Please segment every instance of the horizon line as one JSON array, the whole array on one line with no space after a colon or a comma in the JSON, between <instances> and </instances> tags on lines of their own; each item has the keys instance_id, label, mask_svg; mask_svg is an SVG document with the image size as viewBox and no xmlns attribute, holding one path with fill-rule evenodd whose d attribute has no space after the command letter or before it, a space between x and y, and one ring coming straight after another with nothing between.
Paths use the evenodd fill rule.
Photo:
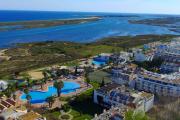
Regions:
<instances>
[{"instance_id":1,"label":"horizon line","mask_svg":"<svg viewBox=\"0 0 180 120\"><path fill-rule=\"evenodd\" d=\"M9 9L0 9L0 11L27 11L31 12L29 11L38 12L75 12L90 13L107 13L122 14L140 14L144 15L142 14L151 15L180 15L180 14L172 13L140 13L136 12L138 13L132 12L108 12L104 11L106 12L100 11L75 11L77 10L71 11L65 11L67 10L63 11L59 10L60 11L56 10L24 10L18 9L20 10L14 9L16 10L11 9L13 10Z\"/></svg>"}]
</instances>

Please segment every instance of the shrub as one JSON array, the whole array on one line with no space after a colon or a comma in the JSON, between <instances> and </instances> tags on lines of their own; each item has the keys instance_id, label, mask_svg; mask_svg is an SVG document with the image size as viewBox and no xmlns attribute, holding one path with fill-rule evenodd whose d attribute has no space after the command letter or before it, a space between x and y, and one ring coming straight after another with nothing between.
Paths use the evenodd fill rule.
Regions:
<instances>
[{"instance_id":1,"label":"shrub","mask_svg":"<svg viewBox=\"0 0 180 120\"><path fill-rule=\"evenodd\" d=\"M67 104L66 104L62 106L62 109L66 112L68 112L70 110L71 106Z\"/></svg>"},{"instance_id":2,"label":"shrub","mask_svg":"<svg viewBox=\"0 0 180 120\"><path fill-rule=\"evenodd\" d=\"M64 115L63 116L62 114L61 119L66 120L70 119L70 116L67 114Z\"/></svg>"}]
</instances>

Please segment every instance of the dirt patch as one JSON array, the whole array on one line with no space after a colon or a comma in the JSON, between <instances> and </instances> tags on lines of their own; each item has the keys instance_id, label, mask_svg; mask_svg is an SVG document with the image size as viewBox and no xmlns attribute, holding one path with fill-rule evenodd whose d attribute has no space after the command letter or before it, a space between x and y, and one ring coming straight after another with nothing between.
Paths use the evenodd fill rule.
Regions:
<instances>
[{"instance_id":1,"label":"dirt patch","mask_svg":"<svg viewBox=\"0 0 180 120\"><path fill-rule=\"evenodd\" d=\"M33 70L31 71L26 72L33 78L31 79L42 79L43 77L43 76L42 72L37 70L38 71Z\"/></svg>"}]
</instances>

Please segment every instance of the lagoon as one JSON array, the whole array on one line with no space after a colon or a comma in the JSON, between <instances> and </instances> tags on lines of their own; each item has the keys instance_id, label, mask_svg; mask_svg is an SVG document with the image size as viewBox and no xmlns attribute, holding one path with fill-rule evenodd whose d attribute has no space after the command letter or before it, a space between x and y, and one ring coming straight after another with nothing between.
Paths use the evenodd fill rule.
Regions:
<instances>
[{"instance_id":1,"label":"lagoon","mask_svg":"<svg viewBox=\"0 0 180 120\"><path fill-rule=\"evenodd\" d=\"M97 21L88 22L77 24L56 26L44 28L35 28L22 30L18 30L0 31L0 47L8 46L9 45L14 43L44 41L68 41L79 42L83 43L92 42L106 37L115 36L130 36L141 35L154 34L158 35L169 34L180 35L180 33L172 31L165 27L148 25L140 24L131 24L128 20L150 19L153 18L166 17L168 16L158 15L146 15L132 14L98 13L93 13L71 12L48 12L26 11L0 11L0 22L24 21L41 20L52 20L81 18L85 18L94 16L98 16L102 17L102 19Z\"/></svg>"}]
</instances>

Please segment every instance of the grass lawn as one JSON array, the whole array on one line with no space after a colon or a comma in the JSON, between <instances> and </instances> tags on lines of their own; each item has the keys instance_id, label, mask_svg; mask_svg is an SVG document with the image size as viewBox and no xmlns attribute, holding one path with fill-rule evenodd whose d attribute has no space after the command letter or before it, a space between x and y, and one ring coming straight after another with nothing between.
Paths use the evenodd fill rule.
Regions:
<instances>
[{"instance_id":1,"label":"grass lawn","mask_svg":"<svg viewBox=\"0 0 180 120\"><path fill-rule=\"evenodd\" d=\"M110 46L106 45L93 45L95 46L90 45L86 45L84 50L82 51L78 51L81 52L82 55L86 56L91 55L91 56L100 54L101 53L111 53L112 51L113 50L120 51L123 49L119 47Z\"/></svg>"},{"instance_id":2,"label":"grass lawn","mask_svg":"<svg viewBox=\"0 0 180 120\"><path fill-rule=\"evenodd\" d=\"M51 111L53 112L50 111L46 113L42 116L45 116L47 120L58 120L60 115L60 111Z\"/></svg>"},{"instance_id":3,"label":"grass lawn","mask_svg":"<svg viewBox=\"0 0 180 120\"><path fill-rule=\"evenodd\" d=\"M79 65L79 61L77 60L72 60L74 61L70 61L59 65L72 66L78 66Z\"/></svg>"},{"instance_id":4,"label":"grass lawn","mask_svg":"<svg viewBox=\"0 0 180 120\"><path fill-rule=\"evenodd\" d=\"M89 74L89 79L93 82L101 83L103 78L104 78L105 83L107 83L111 82L110 74L106 72L102 71L96 71Z\"/></svg>"}]
</instances>

